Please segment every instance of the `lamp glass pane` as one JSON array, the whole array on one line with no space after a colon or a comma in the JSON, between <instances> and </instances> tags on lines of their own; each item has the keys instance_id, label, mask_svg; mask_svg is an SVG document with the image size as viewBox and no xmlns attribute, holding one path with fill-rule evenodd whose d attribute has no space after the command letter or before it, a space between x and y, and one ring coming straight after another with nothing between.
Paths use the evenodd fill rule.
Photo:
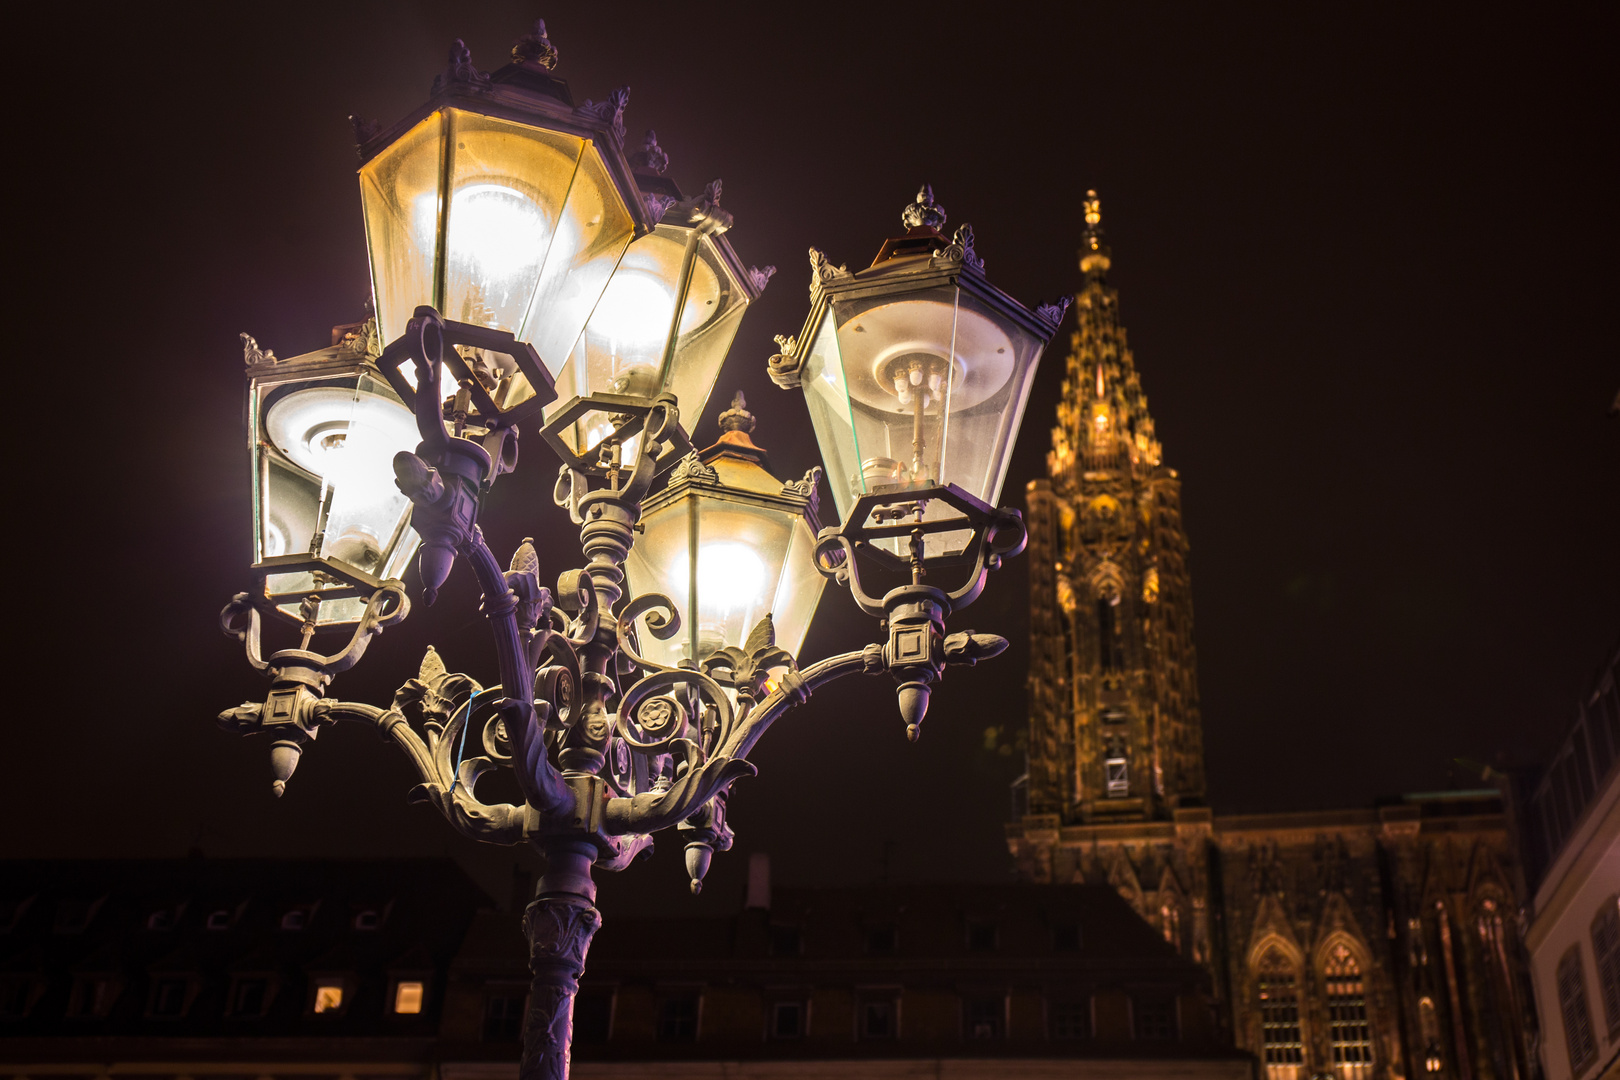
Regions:
<instances>
[{"instance_id":1,"label":"lamp glass pane","mask_svg":"<svg viewBox=\"0 0 1620 1080\"><path fill-rule=\"evenodd\" d=\"M403 334L416 306L436 302L433 277L438 226L443 114L435 112L360 169L362 204L370 255L376 313L381 339L388 342Z\"/></svg>"},{"instance_id":2,"label":"lamp glass pane","mask_svg":"<svg viewBox=\"0 0 1620 1080\"><path fill-rule=\"evenodd\" d=\"M637 625L641 651L647 659L670 666L694 655L700 660L723 647L742 645L755 625L769 612L777 624L779 643L793 648L802 642L820 588L805 573L821 581L810 560L811 541L802 514L708 493L695 492L648 513L643 520L645 531L625 563L631 595L658 592L670 598L681 614L682 630L668 641L657 641L646 628L644 619ZM694 547L696 552L696 604L691 593ZM786 637L797 635L791 647Z\"/></svg>"},{"instance_id":3,"label":"lamp glass pane","mask_svg":"<svg viewBox=\"0 0 1620 1080\"><path fill-rule=\"evenodd\" d=\"M418 441L414 418L384 381L367 372L324 378L255 383L251 396L255 477L255 562L279 556L309 555L329 558L384 580L402 574L420 540L409 526L410 503L393 483L391 460L398 451L413 448ZM304 570L267 575L267 593L307 595L344 587L342 583L318 580L312 571ZM318 620L323 625L358 620L365 601L345 598L322 604ZM297 602L281 608L296 615Z\"/></svg>"},{"instance_id":4,"label":"lamp glass pane","mask_svg":"<svg viewBox=\"0 0 1620 1080\"><path fill-rule=\"evenodd\" d=\"M633 241L620 262L558 380L558 408L573 397L603 392L649 398L667 389L678 397L684 429L691 431L701 415L748 302L748 296L712 240L706 236L699 243L672 364L664 371L663 356L673 314L689 229L660 224L654 232ZM594 413L582 419L570 432L575 451L582 454L613 430L608 416Z\"/></svg>"},{"instance_id":5,"label":"lamp glass pane","mask_svg":"<svg viewBox=\"0 0 1620 1080\"><path fill-rule=\"evenodd\" d=\"M816 332L801 371L801 383L840 520L846 518L853 502L864 490L847 386L833 312L829 306Z\"/></svg>"},{"instance_id":6,"label":"lamp glass pane","mask_svg":"<svg viewBox=\"0 0 1620 1080\"><path fill-rule=\"evenodd\" d=\"M554 378L560 375L635 231L635 221L598 152L587 143L571 184L519 337L531 343Z\"/></svg>"}]
</instances>

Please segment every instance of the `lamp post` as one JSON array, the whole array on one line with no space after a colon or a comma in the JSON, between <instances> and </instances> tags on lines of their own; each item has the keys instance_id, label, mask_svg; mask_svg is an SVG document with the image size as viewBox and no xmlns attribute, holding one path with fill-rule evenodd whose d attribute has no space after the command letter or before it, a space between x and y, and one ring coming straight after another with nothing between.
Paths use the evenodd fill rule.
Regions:
<instances>
[{"instance_id":1,"label":"lamp post","mask_svg":"<svg viewBox=\"0 0 1620 1080\"><path fill-rule=\"evenodd\" d=\"M777 379L823 378L843 387L854 434L833 430L811 405L844 523L817 532L818 469L789 484L770 475L741 394L724 414L716 446L691 454L680 408L706 401L742 313L770 275L743 269L726 241L717 182L690 200L662 175L665 158L652 135L637 155L623 154L623 94L574 109L541 23L497 73L479 73L459 41L428 105L385 134L357 125L378 330L394 339L379 352L370 326L343 335L330 350L280 362L246 338L255 500L254 590L236 595L220 618L272 684L266 697L220 714L226 729L270 735L274 791L279 795L319 730L340 720L370 724L407 754L421 781L410 791L472 840L536 848L545 866L525 916L532 972L521 1073L525 1080L567 1076L574 992L598 918L593 869L621 870L652 846L654 832L676 826L696 892L715 852L731 845L725 798L734 780L756 773L746 756L772 723L827 682L848 674L892 675L912 738L946 665L974 663L1006 648L998 636L944 632L944 618L977 597L989 572L1024 545L1020 515L993 507L1035 362L1057 323L1053 308L1032 314L973 275L971 243L946 243L929 216L850 288L818 255L811 321L840 348L774 358ZM330 682L411 609L400 575L417 544L422 597L431 604L457 558L468 562L481 590L501 681L490 688L448 669L432 648L386 708L329 697ZM586 565L543 587L534 542L525 540L503 570L476 524L484 492L515 463L519 425L534 421L562 461L555 499L578 527ZM826 579L848 585L859 606L887 621L888 639L802 667L795 657ZM523 803L485 803L477 780L498 767L513 771ZM871 597L860 578L864 559L907 572L910 581ZM299 626L299 646L263 654L265 616ZM893 442L909 423L909 455L851 472L856 457ZM321 632L349 633L337 653L312 648ZM954 589L924 583L930 573L955 573ZM996 435L970 451L946 443Z\"/></svg>"}]
</instances>

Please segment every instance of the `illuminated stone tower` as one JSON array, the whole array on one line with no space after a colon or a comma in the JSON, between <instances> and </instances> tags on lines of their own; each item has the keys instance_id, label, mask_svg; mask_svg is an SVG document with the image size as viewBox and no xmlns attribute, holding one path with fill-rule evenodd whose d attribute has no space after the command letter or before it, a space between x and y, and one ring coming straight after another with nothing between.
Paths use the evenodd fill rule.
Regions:
<instances>
[{"instance_id":1,"label":"illuminated stone tower","mask_svg":"<svg viewBox=\"0 0 1620 1080\"><path fill-rule=\"evenodd\" d=\"M1205 790L1186 535L1182 529L1178 473L1166 465L1119 317L1117 292L1105 282L1111 254L1102 237L1099 200L1089 191L1080 267L1087 280L1077 296L1078 328L1074 334L1048 462L1049 477L1028 484L1031 640L1028 814L1056 816L1062 824L1169 820L1177 807L1201 805Z\"/></svg>"}]
</instances>

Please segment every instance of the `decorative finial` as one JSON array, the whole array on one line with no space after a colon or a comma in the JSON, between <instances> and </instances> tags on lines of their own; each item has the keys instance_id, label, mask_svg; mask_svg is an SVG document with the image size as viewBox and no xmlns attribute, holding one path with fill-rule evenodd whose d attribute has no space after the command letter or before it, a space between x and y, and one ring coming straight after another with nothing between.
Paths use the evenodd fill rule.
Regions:
<instances>
[{"instance_id":1,"label":"decorative finial","mask_svg":"<svg viewBox=\"0 0 1620 1080\"><path fill-rule=\"evenodd\" d=\"M646 132L642 149L631 154L628 159L633 168L662 176L669 166L669 156L658 143L656 132L649 128Z\"/></svg>"},{"instance_id":2,"label":"decorative finial","mask_svg":"<svg viewBox=\"0 0 1620 1080\"><path fill-rule=\"evenodd\" d=\"M750 283L757 293L762 293L766 288L771 277L776 273L777 269L774 265L768 265L762 268L751 266L747 269L747 273Z\"/></svg>"},{"instance_id":3,"label":"decorative finial","mask_svg":"<svg viewBox=\"0 0 1620 1080\"><path fill-rule=\"evenodd\" d=\"M612 90L604 101L598 102L588 99L576 111L593 117L607 124L614 137L622 143L625 134L624 113L627 106L630 93L630 87L623 87Z\"/></svg>"},{"instance_id":4,"label":"decorative finial","mask_svg":"<svg viewBox=\"0 0 1620 1080\"><path fill-rule=\"evenodd\" d=\"M741 431L750 434L755 428L756 420L753 414L747 410L744 393L739 390L735 394L729 409L721 413L718 418L718 425L723 432Z\"/></svg>"},{"instance_id":5,"label":"decorative finial","mask_svg":"<svg viewBox=\"0 0 1620 1080\"><path fill-rule=\"evenodd\" d=\"M1111 265L1111 252L1104 240L1101 226L1100 201L1095 190L1088 189L1083 201L1085 226L1079 264L1081 270L1093 279L1100 281Z\"/></svg>"},{"instance_id":6,"label":"decorative finial","mask_svg":"<svg viewBox=\"0 0 1620 1080\"><path fill-rule=\"evenodd\" d=\"M721 178L715 178L707 183L698 201L710 207L716 207L720 205L723 186Z\"/></svg>"},{"instance_id":7,"label":"decorative finial","mask_svg":"<svg viewBox=\"0 0 1620 1080\"><path fill-rule=\"evenodd\" d=\"M930 185L923 184L913 202L905 207L901 219L908 229L925 228L937 231L943 227L947 220L945 210L934 202L934 195Z\"/></svg>"},{"instance_id":8,"label":"decorative finial","mask_svg":"<svg viewBox=\"0 0 1620 1080\"><path fill-rule=\"evenodd\" d=\"M558 51L549 39L544 19L537 19L531 32L517 39L512 47L512 56L514 61L521 64L535 64L549 71L555 67L558 59Z\"/></svg>"},{"instance_id":9,"label":"decorative finial","mask_svg":"<svg viewBox=\"0 0 1620 1080\"><path fill-rule=\"evenodd\" d=\"M278 361L271 349L261 349L253 336L244 332L239 335L243 345L244 363L249 366L262 363L274 363Z\"/></svg>"},{"instance_id":10,"label":"decorative finial","mask_svg":"<svg viewBox=\"0 0 1620 1080\"><path fill-rule=\"evenodd\" d=\"M449 51L447 67L443 73L435 79L434 90L435 94L451 84L463 84L476 87L487 86L490 81L489 75L479 70L473 63L471 53L463 39L458 38L453 41Z\"/></svg>"}]
</instances>

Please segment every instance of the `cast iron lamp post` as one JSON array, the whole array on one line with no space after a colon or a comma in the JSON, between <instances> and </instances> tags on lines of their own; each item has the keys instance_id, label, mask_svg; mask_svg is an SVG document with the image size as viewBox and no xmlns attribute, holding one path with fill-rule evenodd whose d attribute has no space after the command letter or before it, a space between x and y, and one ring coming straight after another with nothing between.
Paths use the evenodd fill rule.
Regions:
<instances>
[{"instance_id":1,"label":"cast iron lamp post","mask_svg":"<svg viewBox=\"0 0 1620 1080\"><path fill-rule=\"evenodd\" d=\"M525 916L532 970L521 1073L526 1080L567 1076L574 993L598 919L592 867L619 870L652 847L652 833L677 826L695 892L715 851L731 846L725 799L731 782L756 773L746 756L771 723L828 681L853 673L892 675L911 738L947 664L972 664L1006 648L1000 636L944 632L944 618L977 597L989 572L1024 546L1021 515L994 506L1035 363L1063 311L1054 305L1032 313L985 283L966 228L946 243L931 195L906 210L907 236L887 243L872 269L849 276L816 253L805 357L788 345L771 363L778 382L804 384L844 524L817 531L817 469L789 484L771 477L740 394L723 416L717 445L693 455L679 409L706 401L742 314L769 274L744 270L727 242L717 183L692 200L661 175L666 158L653 137L629 158L622 151L625 93L574 109L542 24L515 45L512 64L485 76L458 41L428 105L384 136L357 124L377 318L310 355L281 362L246 337L255 527L254 590L235 596L220 618L272 684L267 697L220 714L228 730L270 735L273 785L278 796L319 730L340 720L371 724L408 755L420 778L409 798L432 804L460 833L483 842L533 845L545 866ZM475 572L502 682L489 688L448 669L432 648L387 708L330 698L328 685L411 608L400 574L417 549L422 595L431 604L458 557ZM543 588L532 541L524 541L503 571L476 525L483 493L516 463L518 425L535 420L562 462L555 498L579 527L585 565ZM888 639L800 668L795 657L826 579L846 584L862 609L885 620ZM509 767L523 794L522 804L484 803L475 790L480 776ZM263 618L296 624L299 646L263 655ZM907 578L875 599L861 582L867 558ZM317 633L347 630L348 644L330 655L310 648ZM923 580L957 570L954 590ZM848 432L828 419L843 407Z\"/></svg>"}]
</instances>

